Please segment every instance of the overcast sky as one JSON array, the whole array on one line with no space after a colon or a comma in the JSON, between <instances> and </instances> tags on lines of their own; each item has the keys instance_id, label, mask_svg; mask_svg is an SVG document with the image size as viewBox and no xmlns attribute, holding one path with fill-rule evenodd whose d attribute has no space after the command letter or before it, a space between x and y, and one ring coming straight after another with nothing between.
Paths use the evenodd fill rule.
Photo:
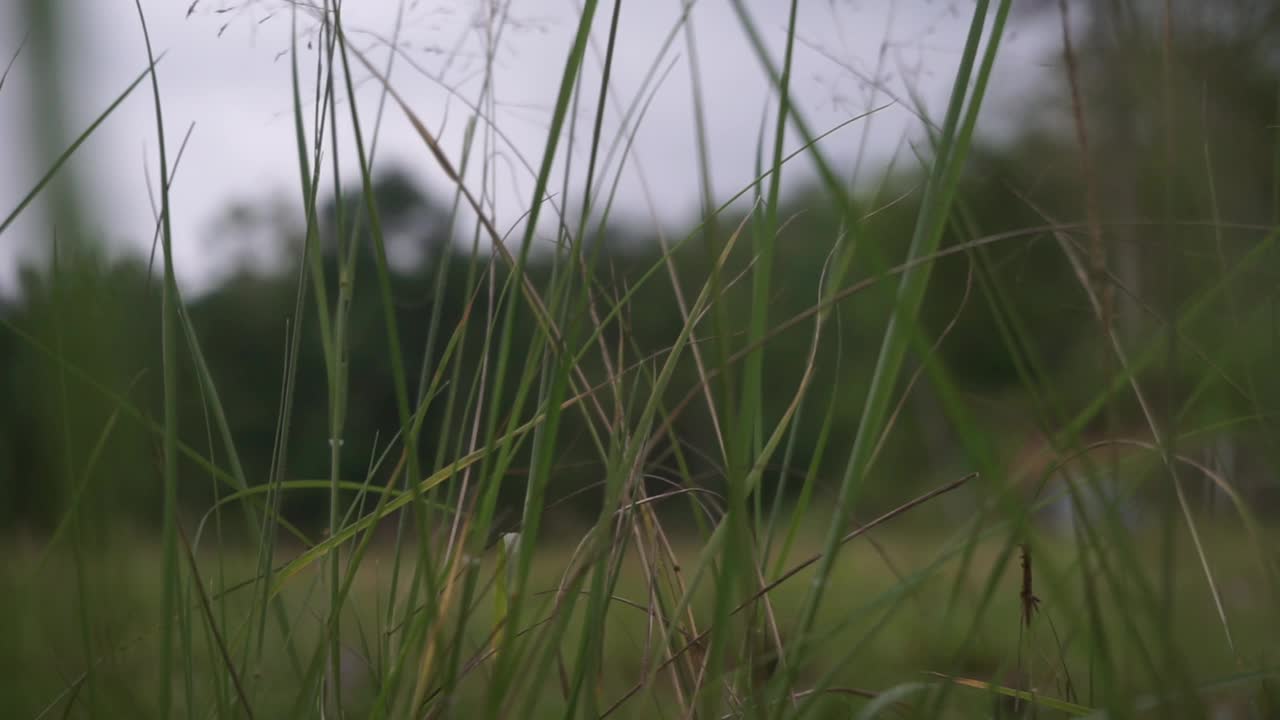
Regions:
<instances>
[{"instance_id":1,"label":"overcast sky","mask_svg":"<svg viewBox=\"0 0 1280 720\"><path fill-rule=\"evenodd\" d=\"M189 126L194 128L175 180L172 214L178 278L192 292L210 288L237 262L270 262L262 238L239 238L216 222L232 203L278 203L300 208L290 89L290 8L281 0L198 0L189 16L190 0L143 0L153 42L166 55L158 68L171 158ZM901 99L910 86L935 114L941 114L962 47L972 3L919 0L806 0L801 3L794 81L796 101L815 130L823 130L893 99L867 82L871 79ZM620 186L617 211L629 222L652 223L642 172L664 227L683 228L698 212L696 152L688 59L683 35L660 57L661 44L677 22L683 4L677 0L624 3L606 140L618 133L619 106L632 102L651 67L669 68L641 125ZM348 0L344 7L348 29L377 65L384 68L399 17L398 54L391 81L458 161L468 102L477 98L483 66L483 28L476 1ZM495 68L496 124L506 138L497 149L497 225L507 227L527 209L534 179L517 158L538 165L564 61L577 23L577 3L569 0L513 0L500 39ZM769 87L728 0L700 0L692 15L702 76L715 195L724 200L751 180L760 119ZM119 252L149 248L154 224L145 178L158 170L152 96L144 84L77 153L67 168L81 179L92 224ZM135 78L147 62L133 0L60 0L68 52L65 128L77 134ZM31 144L29 53L20 53L0 93L0 217L6 216L49 166ZM980 131L992 137L1010 132L1007 109L1043 80L1056 38L1054 26L1017 26L1006 36ZM869 122L866 176L873 176L907 140L920 140L919 123L909 108L897 104L823 141L830 154L850 167ZM408 170L429 190L447 198L450 186L401 112L389 105L381 130L376 163ZM51 221L41 207L33 207L0 238L0 293L12 294L19 257L29 257L49 244ZM788 2L756 0L746 3L776 58L781 56ZM0 3L0 63L7 63L23 40L26 24L17 1ZM373 124L380 88L358 67L358 104L364 123ZM305 84L314 87L314 19L300 18ZM605 2L596 18L595 37L602 51L613 4ZM812 174L810 165L798 162L787 169L793 189ZM357 179L349 133L342 133L348 178ZM580 118L589 123L596 98L587 95ZM598 54L588 58L587 78L599 78Z\"/></svg>"}]
</instances>

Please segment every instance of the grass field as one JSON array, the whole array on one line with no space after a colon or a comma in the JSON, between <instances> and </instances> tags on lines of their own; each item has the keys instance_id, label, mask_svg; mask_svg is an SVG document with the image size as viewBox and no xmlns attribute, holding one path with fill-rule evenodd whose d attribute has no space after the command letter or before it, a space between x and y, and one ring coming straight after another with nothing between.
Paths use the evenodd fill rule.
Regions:
<instances>
[{"instance_id":1,"label":"grass field","mask_svg":"<svg viewBox=\"0 0 1280 720\"><path fill-rule=\"evenodd\" d=\"M831 592L816 621L817 648L793 682L799 689L823 680L835 689L820 705L818 716L847 717L887 688L944 685L942 675L1033 689L1054 698L1073 692L1080 704L1090 705L1091 671L1082 622L1085 587L1069 537L1042 535L1033 558L1040 611L1023 627L1022 570L1017 558L993 576L1005 539L995 536L979 545L965 580L957 583L958 535L906 522L907 528L886 527L851 543L831 577ZM55 552L38 568L39 544L9 540L0 597L5 597L2 668L7 681L1 701L13 717L59 716L94 695L98 714L118 717L155 715L153 684L157 675L158 605L161 558L156 544L135 536L119 536L108 547L81 557L81 578L69 556ZM1221 713L1263 711L1250 683L1222 671L1266 661L1274 651L1273 607L1238 530L1210 522L1200 529L1230 623L1235 650L1229 645L1199 564L1190 549L1180 557L1173 607L1174 640L1188 680L1205 685L1205 709ZM673 669L653 671L663 659L654 652L660 641L646 608L647 575L634 549L624 560L613 606L600 633L604 648L597 692L602 708L623 697L640 677L652 677L652 685L617 708L616 717L651 717L679 712ZM349 713L365 713L386 668L378 666L379 639L396 642L401 633L384 625L392 553L379 546L362 563L343 613L342 683ZM300 574L283 594L288 614L297 619L290 640L268 631L262 657L242 668L258 717L282 717L292 711L304 681L286 646L311 647L322 637L329 610L319 573ZM1143 669L1142 652L1163 652L1159 619L1108 613L1103 616L1115 647L1117 681L1136 699L1160 690ZM198 716L216 705L221 662L209 637L198 633L184 654L192 675L175 700ZM493 647L497 549L474 566L478 582L488 589L462 628L460 653L475 659ZM546 543L534 557L531 585L535 617L544 616L576 548L558 541ZM225 577L228 588L253 574L255 555L251 547L201 554L205 578ZM479 664L461 681L449 706L462 717L483 708L489 672ZM249 587L227 592L217 603L232 645L247 632ZM794 617L814 574L799 573L767 595L776 618ZM989 710L997 701L988 690L955 688L947 716L963 717ZM564 696L555 689L545 692L536 712L521 708L522 717L560 717L564 710ZM758 618L756 646L746 654L763 672L778 672ZM714 598L703 590L690 606L690 627L706 628ZM696 538L673 538L677 558L692 567L699 549ZM1133 544L1149 567L1156 563L1154 533L1139 533ZM799 560L819 546L819 538L806 532L795 549ZM90 659L81 652L85 632L106 652ZM570 625L559 640L564 648L574 647L583 630ZM76 587L96 601L84 608L67 589ZM994 598L982 602L987 580L995 577ZM1154 707L1142 717L1163 717L1170 709ZM427 667L427 687L439 682ZM559 686L554 673L544 681Z\"/></svg>"}]
</instances>

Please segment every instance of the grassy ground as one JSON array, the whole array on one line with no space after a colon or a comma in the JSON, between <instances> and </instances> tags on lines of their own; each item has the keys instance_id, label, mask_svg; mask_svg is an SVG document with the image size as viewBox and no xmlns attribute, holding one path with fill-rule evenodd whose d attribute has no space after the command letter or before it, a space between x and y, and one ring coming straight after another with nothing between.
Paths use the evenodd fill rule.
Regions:
<instances>
[{"instance_id":1,"label":"grassy ground","mask_svg":"<svg viewBox=\"0 0 1280 720\"><path fill-rule=\"evenodd\" d=\"M957 586L955 536L932 527L887 528L849 545L831 578L832 588L816 622L819 648L794 678L799 690L823 678L845 691L823 702L836 717L865 706L868 694L909 683L938 683L935 673L1033 688L1053 696L1064 697L1068 681L1082 704L1089 704L1092 670L1081 637L1089 628L1080 622L1084 585L1069 536L1046 534L1033 557L1040 608L1029 629L1022 626L1022 567L1012 562L996 577L995 596L988 604L980 599L1005 543L996 537L979 545L967 576ZM157 673L159 551L154 542L121 535L104 548L83 557L83 577L77 578L72 558L55 553L37 570L38 544L7 540L7 563L0 586L5 605L0 673L6 680L1 701L12 717L35 717L48 707L55 717L95 692L100 715L154 715L153 683ZM1244 537L1232 527L1210 524L1201 529L1235 642L1234 653L1226 640L1207 585L1193 552L1180 555L1173 606L1176 643L1187 663L1186 675L1198 684L1229 679L1231 669L1274 657L1273 612ZM318 573L304 573L284 595L289 614L298 618L291 640L269 631L261 659L242 668L259 717L279 717L289 713L303 682L286 649L289 642L308 649L321 639L328 608ZM363 561L344 612L342 681L352 713L368 705L381 675L375 644L388 634L384 621L391 558L388 548L380 547ZM605 628L602 672L596 692L607 707L655 665L653 630L646 613L646 576L638 552L626 557ZM1132 638L1115 612L1105 618L1121 659L1120 679L1136 697L1158 689L1143 671L1140 654L1160 647L1158 620L1140 617ZM199 710L214 707L220 662L207 636L197 635L188 653L195 671L176 701ZM462 636L462 656L475 657L487 648L497 607L492 589L496 568L496 551L479 564L478 575L492 590L479 600ZM671 672L657 672L651 685L619 708L618 717L649 717L678 708ZM574 544L554 541L536 554L531 587L550 594L571 562ZM253 574L254 550L243 548L202 554L207 579L225 575L229 586ZM768 595L771 609L780 619L795 617L813 576L802 571ZM247 588L231 592L218 603L231 641L248 631ZM458 688L454 709L464 718L483 706L488 670L481 665ZM1249 707L1251 688L1246 682L1206 694L1209 707ZM952 701L952 715L990 708L994 699L982 690L962 689ZM713 597L702 591L691 605L695 626L705 628ZM544 693L538 716L555 717L564 711L561 692ZM695 538L675 538L676 554L691 567L699 550ZM760 638L752 659L764 674L773 666L768 638ZM1149 566L1156 563L1154 534L1144 533L1133 542ZM85 631L109 651L89 661L81 651ZM813 533L805 533L796 549L798 559L821 544ZM582 628L568 627L559 642L566 652L580 640ZM94 603L84 608L68 590L82 581ZM82 679L87 665L95 668L92 689ZM438 682L428 667L426 685Z\"/></svg>"}]
</instances>

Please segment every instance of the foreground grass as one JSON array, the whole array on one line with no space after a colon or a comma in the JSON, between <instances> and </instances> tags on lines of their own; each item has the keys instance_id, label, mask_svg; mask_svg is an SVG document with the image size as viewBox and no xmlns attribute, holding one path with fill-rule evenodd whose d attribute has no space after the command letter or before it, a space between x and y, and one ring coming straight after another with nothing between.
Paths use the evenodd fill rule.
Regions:
<instances>
[{"instance_id":1,"label":"foreground grass","mask_svg":"<svg viewBox=\"0 0 1280 720\"><path fill-rule=\"evenodd\" d=\"M757 147L758 180L727 198L713 197L706 151L696 168L707 189L700 226L620 285L599 261L618 165L601 160L637 129L670 45L663 47L612 140L604 136L621 7L586 0L564 59L541 158L518 158L533 184L523 225L504 236L485 206L504 147L490 121L497 100L486 74L461 149L443 148L388 75L348 41L339 3L289 6L292 21L314 24L314 59L291 52L301 245L294 305L259 310L289 317L269 472L246 472L223 393L237 378L214 376L176 281L168 194L172 177L156 58L146 37L159 152L157 223L164 281L154 294L159 352L142 365L160 380L150 407L92 374L109 352L63 342L96 329L85 310L99 299L54 265L49 333L5 325L49 370L46 414L62 422L55 446L67 489L55 539L8 540L0 594L0 703L16 717L535 717L657 717L969 716L1037 707L1041 715L1196 716L1229 702L1262 717L1275 712L1276 542L1240 500L1230 525L1201 521L1184 497L1188 468L1215 473L1179 451L1188 427L1212 426L1215 392L1245 403L1249 427L1269 431L1268 400L1228 343L1194 335L1265 260L1279 234L1266 228L1188 293L1143 316L1142 332L1117 333L1106 252L1085 253L1046 211L1039 231L1080 286L1055 301L1081 309L1097 332L1085 350L1088 380L1066 388L1037 354L1025 312L1007 290L958 189L1012 2L976 2L944 113L922 124L921 187L906 236L884 239L867 230L867 212L790 96L798 2L793 2L782 55L773 53L743 2L732 9L775 93ZM999 330L999 348L1019 377L1018 422L1048 434L1055 458L1078 455L1084 430L1106 426L1105 443L1139 447L1160 473L1136 502L1160 506L1152 527L1130 531L1114 505L1059 537L1038 532L1004 455L1009 445L936 351L948 336L920 320L936 260L963 251L971 270L956 317L977 285ZM355 87L368 80L423 140L422 158L454 183L453 224L475 217L460 315L442 315L446 262L439 262L425 349L405 347L374 185L377 124ZM952 459L986 488L971 517L926 525L909 502L889 524L845 543L871 498L906 502L883 447L902 434L901 409L923 386ZM777 309L783 182L798 155L813 163L836 220L797 315ZM395 413L363 478L350 472L351 376L364 370L389 376ZM79 492L93 481L101 498L135 475L155 481L150 498L164 502L157 536L129 537ZM570 445L590 457L593 517L574 530L559 525L550 488ZM648 310L634 293L659 288L683 319L655 353L632 335L630 321ZM296 395L323 395L325 418L305 418L312 448L323 448L321 480L293 478ZM278 510L290 492L324 492L327 533L298 542ZM355 297L376 307L386 359L375 368L351 367ZM881 308L875 337L859 337L850 363L836 310L862 303ZM146 436L155 472L140 458L100 467L118 421ZM794 376L766 349L795 327L808 333ZM196 477L221 500L209 523L185 518ZM676 248L704 243L705 271L681 280ZM692 406L706 421L705 445L680 435L676 419ZM655 509L673 498L700 503L696 519L672 523ZM0 225L0 233L41 192L92 125ZM814 388L818 370L857 377L838 397ZM322 214L322 187L340 192L353 171L361 188ZM743 194L755 196L751 211L729 228L720 214ZM506 16L483 16L490 64ZM554 247L547 272L530 273L535 244ZM318 344L316 367L299 368L303 338ZM1075 494L1100 478L1081 474L1054 491ZM583 79L592 50L601 54L599 87ZM1182 388L1178 350L1200 361ZM354 141L353 157L335 157L335 131ZM179 425L184 405L200 409L200 427ZM505 534L500 511L514 509L519 534ZM682 15L669 36L695 40ZM765 492L774 479L795 477L787 492ZM854 414L842 434L833 432L836 413ZM1239 501L1229 479L1216 488ZM655 499L650 480L671 491Z\"/></svg>"}]
</instances>

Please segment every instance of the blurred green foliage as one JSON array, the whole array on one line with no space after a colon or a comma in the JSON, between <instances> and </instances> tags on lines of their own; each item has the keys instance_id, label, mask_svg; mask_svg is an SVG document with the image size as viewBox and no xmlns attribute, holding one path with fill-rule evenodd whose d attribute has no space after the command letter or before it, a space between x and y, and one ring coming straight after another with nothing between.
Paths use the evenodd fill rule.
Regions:
<instances>
[{"instance_id":1,"label":"blurred green foliage","mask_svg":"<svg viewBox=\"0 0 1280 720\"><path fill-rule=\"evenodd\" d=\"M1275 19L1250 3L1240 3L1234 18L1265 16L1251 24L1225 25L1201 18L1176 27L1169 64L1152 23L1098 11L1088 18L1075 56L1088 136L1087 165L1060 82L1011 110L1022 118L1017 135L975 149L922 315L925 334L934 341L950 326L937 351L963 389L973 394L995 434L1016 445L1028 427L1026 362L1034 367L1049 405L1066 418L1083 411L1107 382L1098 323L1062 242L1088 253L1090 213L1101 226L1119 336L1135 354L1197 301L1211 304L1184 328L1174 357L1145 366L1143 380L1166 397L1184 429L1253 416L1257 445L1270 457L1280 382L1272 370L1280 343L1280 250L1262 246L1280 210L1276 135L1279 75L1266 39L1275 37ZM9 328L0 333L0 527L52 528L81 484L87 506L149 522L159 516L156 439L142 419L159 417L159 281L138 258L114 262L70 242L56 265L24 272L19 298L0 309ZM286 476L306 479L327 476L327 396L315 318L293 316L300 272L290 266L271 270L247 267L188 305L251 482L265 482L274 458L288 326L305 325ZM447 209L393 169L380 175L375 191L388 237L417 262L395 268L392 281L405 360L417 363L428 343L428 318L437 311L451 329L469 312L466 369L475 374L487 361L480 344L489 296L464 297L465 277L489 257L450 241ZM370 243L361 235L351 319L350 396L343 473L358 482L399 427ZM847 442L856 429L876 346L892 306L892 283L882 282L841 302L834 335L818 355L814 381L833 406L831 442ZM811 308L840 222L818 190L792 192L782 210L771 316L778 324ZM876 465L908 479L959 452L938 415L925 379L901 417ZM668 279L662 271L640 287L605 335L606 345L625 344L631 359L660 355L683 325ZM900 170L874 191L862 191L863 237L891 265L903 258L918 208L921 170ZM604 244L594 292L606 311L662 258L647 227L615 224L587 241ZM803 371L811 326L802 322L770 339L766 348L766 412L781 414ZM552 498L594 483L597 458L577 417L568 414ZM715 485L715 440L706 408L696 399L675 425L685 461ZM298 229L280 225L278 208L230 208L223 231L275 238L286 258L301 256ZM183 378L183 439L195 451L222 463L194 375ZM686 291L711 271L701 231L695 229L673 258ZM814 451L827 407L801 414L791 468L803 468ZM197 465L186 464L183 493L191 508L205 508L219 489ZM291 493L284 509L294 519L319 523L326 498ZM421 436L423 458L461 432L442 426L435 406ZM697 368L687 358L673 383L672 406L698 384ZM326 271L333 278L334 200L321 215ZM1110 421L1136 427L1137 407L1123 398L1110 403ZM552 253L535 253L527 272L541 288L551 273ZM744 308L751 293L745 281L727 287L721 303ZM723 276L734 279L753 262L743 241ZM606 378L598 353L585 353L581 368L596 382ZM410 366L410 378L430 375L445 343L437 338L426 368ZM358 190L350 190L345 217L362 227ZM535 325L531 316L517 326L518 347L529 347ZM714 224L721 244L742 217L729 214ZM745 313L729 312L727 332L745 337ZM1014 322L1023 332L1012 349L999 323ZM844 453L828 453L820 471L833 476ZM861 262L848 285L868 280L872 264ZM492 269L501 283L509 271L497 262ZM102 450L94 448L118 411ZM106 392L138 409L135 418ZM590 492L577 496L579 506L592 507ZM707 322L700 340L712 349ZM522 492L513 477L511 499Z\"/></svg>"}]
</instances>

